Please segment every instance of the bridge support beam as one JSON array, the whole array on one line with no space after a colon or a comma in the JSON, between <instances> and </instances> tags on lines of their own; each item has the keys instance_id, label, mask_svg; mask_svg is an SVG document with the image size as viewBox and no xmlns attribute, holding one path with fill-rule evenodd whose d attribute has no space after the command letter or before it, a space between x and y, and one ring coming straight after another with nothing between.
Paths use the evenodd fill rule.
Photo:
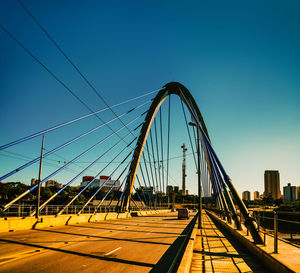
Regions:
<instances>
[{"instance_id":1,"label":"bridge support beam","mask_svg":"<svg viewBox=\"0 0 300 273\"><path fill-rule=\"evenodd\" d=\"M263 244L263 240L256 227L254 222L256 221L250 216L250 215L245 205L239 196L232 182L229 178L225 181L229 188L243 216L245 220L244 224L248 229L254 241L254 243L259 244Z\"/></svg>"},{"instance_id":2,"label":"bridge support beam","mask_svg":"<svg viewBox=\"0 0 300 273\"><path fill-rule=\"evenodd\" d=\"M231 197L227 187L225 187L224 191L225 195L229 202L228 201L230 209L232 212L232 217L235 223L236 228L239 230L241 230L242 229L241 224L241 223L238 218L237 212Z\"/></svg>"}]
</instances>

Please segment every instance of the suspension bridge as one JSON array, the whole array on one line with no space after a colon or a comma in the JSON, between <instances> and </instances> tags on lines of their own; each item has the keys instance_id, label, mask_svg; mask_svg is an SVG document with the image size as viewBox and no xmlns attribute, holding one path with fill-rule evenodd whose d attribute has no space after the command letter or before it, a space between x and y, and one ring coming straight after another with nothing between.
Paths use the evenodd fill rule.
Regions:
<instances>
[{"instance_id":1,"label":"suspension bridge","mask_svg":"<svg viewBox=\"0 0 300 273\"><path fill-rule=\"evenodd\" d=\"M20 6L98 99L106 107L95 110L46 64L5 26L0 25L0 29L11 39L88 112L68 120L58 122L16 139L12 136L5 137L10 140L0 146L1 163L0 184L1 188L0 241L0 272L6 272L206 272L295 272L300 269L298 248L277 240L277 235L262 235L257 218L252 217L235 189L234 185L214 150L204 119L192 94L185 86L177 82L169 82L159 89L110 105L97 89L29 10L18 0ZM179 220L174 209L174 189L181 187L181 158L176 151L181 145L188 148L191 164L194 168L186 186L185 179L181 192L183 202L186 188L198 192L193 196L198 210L193 210L188 219ZM201 206L203 197L210 197L210 205ZM19 180L24 183L14 183Z\"/></svg>"},{"instance_id":2,"label":"suspension bridge","mask_svg":"<svg viewBox=\"0 0 300 273\"><path fill-rule=\"evenodd\" d=\"M250 214L237 192L212 146L206 126L197 104L188 89L180 83L170 82L160 89L129 100L42 130L1 146L0 150L4 151L22 145L31 145L32 139L42 139L41 154L25 163L5 172L1 176L1 181L7 181L12 177L25 171L32 166L39 166L39 176L37 182L17 196L8 196L9 201L1 208L2 218L0 224L1 231L0 238L2 244L0 268L3 273L15 270L22 272L72 272L79 270L108 272L133 271L174 272L181 270L184 257L190 253L188 270L206 272L204 256L209 256L216 243L211 237L220 240L219 248L225 258L223 265L232 272L244 272L233 257L241 260L245 269L261 273L267 266L248 255L240 255L240 244L231 243L233 235L224 230L223 223L245 238L254 247L265 244L254 219ZM175 123L177 118L171 115L172 104L171 99L179 99L187 133L187 137L193 156L197 178L194 182L198 187L198 196L212 195L215 205L213 211L205 213L202 209L202 198L198 198L198 214L192 214L191 220L177 220L177 212L170 212L170 197L167 191L172 175L170 161L170 139L173 133L169 131L172 117ZM50 149L45 149L45 142L53 133L93 117L138 99L144 99L144 101L117 114L112 118ZM106 128L108 133L99 140L99 134L96 142L86 148L80 143L81 150L70 159L65 159L62 165L42 176L43 172L47 172L43 162L69 145L75 145L81 139ZM48 198L41 195L42 185L54 177L67 170L71 165L76 174ZM92 171L93 175L80 187L74 187L76 193L65 198L65 203L55 207L55 201L70 187ZM14 210L22 199L28 205L23 207L22 214L17 217ZM222 266L222 259L216 267L212 257L208 266L217 273ZM118 129L114 129L110 124L114 122L120 124ZM88 190L88 198L80 198ZM196 245L191 248L191 237ZM82 158L91 158L84 164ZM201 235L202 243L195 237ZM229 242L224 243L228 235ZM198 252L194 247L202 248ZM107 161L99 161L105 157ZM242 233L247 229L247 235ZM205 250L204 239L207 246Z\"/></svg>"}]
</instances>

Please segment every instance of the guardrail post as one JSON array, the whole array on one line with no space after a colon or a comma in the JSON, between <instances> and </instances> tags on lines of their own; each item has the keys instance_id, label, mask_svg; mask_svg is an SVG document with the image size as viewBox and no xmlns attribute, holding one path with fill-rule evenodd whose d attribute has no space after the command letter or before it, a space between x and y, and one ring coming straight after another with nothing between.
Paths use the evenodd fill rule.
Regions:
<instances>
[{"instance_id":1,"label":"guardrail post","mask_svg":"<svg viewBox=\"0 0 300 273\"><path fill-rule=\"evenodd\" d=\"M274 210L274 253L278 253L278 215Z\"/></svg>"},{"instance_id":2,"label":"guardrail post","mask_svg":"<svg viewBox=\"0 0 300 273\"><path fill-rule=\"evenodd\" d=\"M258 233L260 230L260 212L258 211L257 223L258 227Z\"/></svg>"}]
</instances>

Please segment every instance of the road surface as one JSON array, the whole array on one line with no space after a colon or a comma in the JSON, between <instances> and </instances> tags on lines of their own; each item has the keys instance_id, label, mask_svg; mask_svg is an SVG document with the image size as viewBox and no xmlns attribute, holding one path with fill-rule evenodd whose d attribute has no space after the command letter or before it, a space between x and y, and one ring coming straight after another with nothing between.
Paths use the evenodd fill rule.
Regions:
<instances>
[{"instance_id":1,"label":"road surface","mask_svg":"<svg viewBox=\"0 0 300 273\"><path fill-rule=\"evenodd\" d=\"M47 228L24 231L18 231L10 233L0 233L0 272L48 272L149 272L159 260L165 252L178 237L193 217L188 220L178 220L176 212L165 214L97 222L51 228Z\"/></svg>"}]
</instances>

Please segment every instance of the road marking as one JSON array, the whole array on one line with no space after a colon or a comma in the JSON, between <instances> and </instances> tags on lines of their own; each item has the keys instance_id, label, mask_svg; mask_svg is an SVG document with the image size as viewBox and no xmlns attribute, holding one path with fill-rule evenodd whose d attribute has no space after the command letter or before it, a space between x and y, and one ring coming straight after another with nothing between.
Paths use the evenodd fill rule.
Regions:
<instances>
[{"instance_id":1,"label":"road marking","mask_svg":"<svg viewBox=\"0 0 300 273\"><path fill-rule=\"evenodd\" d=\"M105 256L109 255L122 248L123 247L118 247L120 248L117 248L113 250L108 253L105 254L104 256Z\"/></svg>"},{"instance_id":2,"label":"road marking","mask_svg":"<svg viewBox=\"0 0 300 273\"><path fill-rule=\"evenodd\" d=\"M0 265L15 261L16 260L21 259L35 255L38 253L40 254L52 250L47 249L43 249L43 247L41 247L37 246L38 249L16 253L4 256L0 256ZM84 242L87 240L85 239L79 238L77 239L71 240L66 244L67 241L50 246L53 248L61 248L68 245L76 243ZM106 230L96 234L87 235L91 240L96 239L95 236L106 233L109 234L113 234ZM116 234L122 231L118 231L113 233L114 236ZM105 255L109 255L111 253L109 253ZM115 251L119 249L114 250Z\"/></svg>"}]
</instances>

